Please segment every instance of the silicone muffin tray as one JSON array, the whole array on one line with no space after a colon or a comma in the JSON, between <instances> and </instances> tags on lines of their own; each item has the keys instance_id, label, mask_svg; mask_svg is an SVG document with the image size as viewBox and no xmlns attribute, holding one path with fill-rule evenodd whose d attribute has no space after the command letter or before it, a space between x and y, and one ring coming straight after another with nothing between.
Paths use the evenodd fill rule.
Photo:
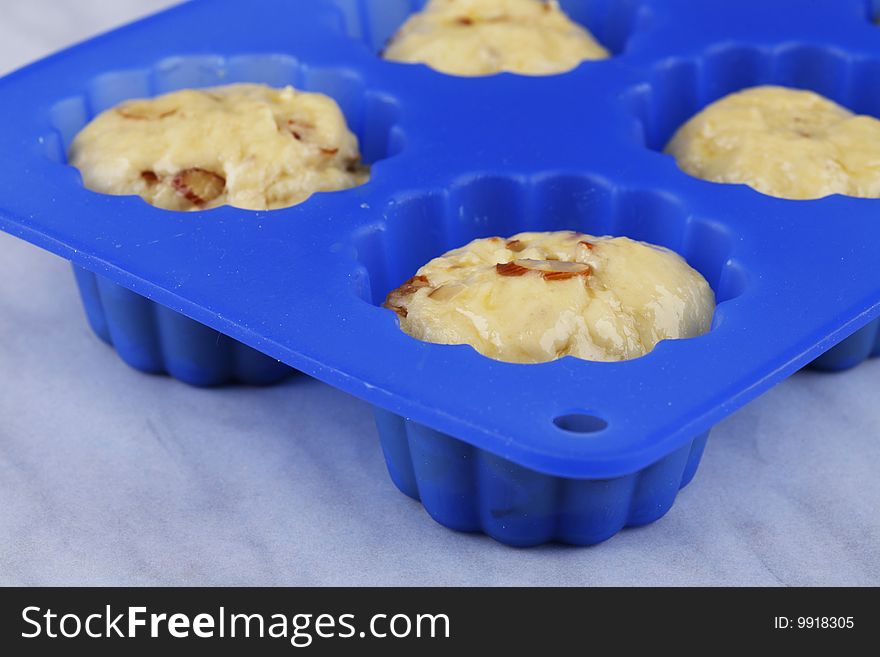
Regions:
<instances>
[{"instance_id":1,"label":"silicone muffin tray","mask_svg":"<svg viewBox=\"0 0 880 657\"><path fill-rule=\"evenodd\" d=\"M32 65L0 81L0 227L60 255L99 278L80 274L93 326L121 348L111 322L130 322L134 297L108 303L108 297L139 295L164 309L132 311L160 332L158 349L178 353L169 361L188 361L186 341L164 340L183 316L375 404L381 441L394 483L445 526L484 533L511 545L532 545L552 540L586 545L661 517L696 471L709 428L734 410L852 334L818 363L831 370L852 365L876 351L880 282L876 267L878 201L839 197L803 202L773 199L740 185L718 185L686 176L661 149L676 127L706 104L732 91L769 82L812 89L861 112L880 116L880 29L871 25L871 6L862 0L773 1L573 0L561 4L615 53L610 60L584 63L570 73L540 78L506 74L472 79L443 75L422 66L385 62L377 55L387 38L420 3L401 0L195 0ZM469 347L425 344L400 332L395 314L379 307L386 294L429 259L477 237L559 229L628 236L675 249L708 279L719 301L711 332L696 339L663 342L646 357L617 364L565 359L539 365L517 365L485 359ZM240 80L324 92L339 101L373 171L367 186L317 195L299 206L269 213L227 208L188 214L161 211L134 197L108 197L87 191L64 157L72 137L95 113L127 98Z\"/></svg>"},{"instance_id":2,"label":"silicone muffin tray","mask_svg":"<svg viewBox=\"0 0 880 657\"><path fill-rule=\"evenodd\" d=\"M115 348L120 357L131 366L146 373L169 374L186 383L199 386L212 386L230 383L269 385L283 380L292 371L288 366L175 311L171 310L104 277L74 265L74 274L89 324L99 338Z\"/></svg>"}]
</instances>

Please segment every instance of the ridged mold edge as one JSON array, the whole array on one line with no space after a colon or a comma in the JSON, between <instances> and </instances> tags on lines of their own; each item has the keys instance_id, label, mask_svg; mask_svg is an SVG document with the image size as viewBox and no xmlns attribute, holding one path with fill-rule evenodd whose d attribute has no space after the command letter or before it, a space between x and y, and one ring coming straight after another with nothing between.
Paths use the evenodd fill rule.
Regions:
<instances>
[{"instance_id":1,"label":"ridged mold edge","mask_svg":"<svg viewBox=\"0 0 880 657\"><path fill-rule=\"evenodd\" d=\"M375 408L376 422L389 473L394 483L403 493L421 502L430 516L445 527L464 532L482 532L507 545L523 547L555 542L577 545L592 545L609 539L625 527L644 525L658 520L672 507L678 492L694 478L708 437L708 431L650 466L629 475L604 480L580 480L543 474L529 469L387 411Z\"/></svg>"},{"instance_id":2,"label":"ridged mold edge","mask_svg":"<svg viewBox=\"0 0 880 657\"><path fill-rule=\"evenodd\" d=\"M74 272L89 324L97 336L115 349L122 360L139 371L154 374L167 374L187 384L204 387L236 383L264 386L281 382L295 370L254 349L87 270L74 266Z\"/></svg>"}]
</instances>

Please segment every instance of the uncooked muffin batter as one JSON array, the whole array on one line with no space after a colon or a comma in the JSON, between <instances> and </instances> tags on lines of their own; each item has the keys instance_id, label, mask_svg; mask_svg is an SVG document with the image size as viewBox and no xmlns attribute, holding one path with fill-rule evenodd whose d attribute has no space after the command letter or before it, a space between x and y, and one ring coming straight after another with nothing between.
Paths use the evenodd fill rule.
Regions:
<instances>
[{"instance_id":1,"label":"uncooked muffin batter","mask_svg":"<svg viewBox=\"0 0 880 657\"><path fill-rule=\"evenodd\" d=\"M790 199L814 199L833 194L873 198L880 197L880 121L870 116L856 115L845 108L813 92L777 86L760 86L730 95L709 106L685 124L668 144L666 151L674 156L683 170L696 177L723 183L743 183L768 195Z\"/></svg>"},{"instance_id":2,"label":"uncooked muffin batter","mask_svg":"<svg viewBox=\"0 0 880 657\"><path fill-rule=\"evenodd\" d=\"M568 71L584 60L608 58L609 54L586 29L571 21L554 0L543 2L539 0L431 0L423 11L410 17L387 46L384 55L387 59L411 63L422 62L442 72L464 76L483 76L505 71L534 75L546 75Z\"/></svg>"},{"instance_id":3,"label":"uncooked muffin batter","mask_svg":"<svg viewBox=\"0 0 880 657\"><path fill-rule=\"evenodd\" d=\"M316 192L346 189L365 183L367 176L360 162L357 138L347 128L345 118L334 100L321 94L299 92L290 87L279 89L250 83L198 90L183 90L147 100L130 101L101 114L81 131L70 148L69 162L80 170L86 188L111 195L139 195L152 204L165 209L182 211L209 209L226 204L252 210L278 209L300 203Z\"/></svg>"},{"instance_id":4,"label":"uncooked muffin batter","mask_svg":"<svg viewBox=\"0 0 880 657\"><path fill-rule=\"evenodd\" d=\"M521 363L541 363L569 355L592 361L619 361L639 357L651 351L660 340L693 337L708 332L715 309L714 294L703 277L672 251L626 238L596 237L572 231L541 233L521 233L507 240L496 237L476 240L427 263L406 283L389 294L384 306L398 313L402 330L412 336L431 343L468 344L484 355L498 360Z\"/></svg>"}]
</instances>

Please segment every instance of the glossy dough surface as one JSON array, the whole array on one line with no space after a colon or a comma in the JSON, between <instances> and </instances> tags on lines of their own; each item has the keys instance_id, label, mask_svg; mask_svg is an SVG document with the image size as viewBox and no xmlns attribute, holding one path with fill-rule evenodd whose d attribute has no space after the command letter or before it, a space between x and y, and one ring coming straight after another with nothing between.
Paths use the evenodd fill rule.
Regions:
<instances>
[{"instance_id":1,"label":"glossy dough surface","mask_svg":"<svg viewBox=\"0 0 880 657\"><path fill-rule=\"evenodd\" d=\"M592 361L619 361L639 357L651 351L660 340L693 337L709 331L715 307L714 294L703 277L672 251L626 238L596 237L570 231L543 233L521 233L507 240L496 238L479 239L426 263L411 280L389 294L385 305L399 314L402 331L423 341L445 344L468 344L489 358L516 363L541 363L568 355Z\"/></svg>"},{"instance_id":2,"label":"glossy dough surface","mask_svg":"<svg viewBox=\"0 0 880 657\"><path fill-rule=\"evenodd\" d=\"M78 134L70 149L69 162L81 171L86 188L111 195L139 195L153 205L173 211L201 210L227 205L254 210L278 209L300 203L316 192L339 190L363 184L368 177L359 163L358 143L336 102L325 95L251 84L242 84L198 90L183 90L147 100L130 101L100 114Z\"/></svg>"},{"instance_id":3,"label":"glossy dough surface","mask_svg":"<svg viewBox=\"0 0 880 657\"><path fill-rule=\"evenodd\" d=\"M777 86L761 86L730 95L710 105L680 128L666 148L684 171L696 177L721 183L743 183L768 195L790 199L814 199L833 194L873 198L880 197L880 121L870 116L856 115L845 108L813 92Z\"/></svg>"},{"instance_id":4,"label":"glossy dough surface","mask_svg":"<svg viewBox=\"0 0 880 657\"><path fill-rule=\"evenodd\" d=\"M608 58L609 54L586 29L570 20L554 0L543 2L539 0L431 0L423 11L410 17L387 46L384 55L387 59L411 63L422 62L442 72L464 76L485 76L504 71L534 75L546 75L568 71L584 60Z\"/></svg>"}]
</instances>

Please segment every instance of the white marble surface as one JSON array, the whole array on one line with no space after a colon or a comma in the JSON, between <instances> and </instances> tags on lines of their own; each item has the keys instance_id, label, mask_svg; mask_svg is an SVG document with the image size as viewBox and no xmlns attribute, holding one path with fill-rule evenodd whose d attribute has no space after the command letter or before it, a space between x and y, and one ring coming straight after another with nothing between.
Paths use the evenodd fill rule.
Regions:
<instances>
[{"instance_id":1,"label":"white marble surface","mask_svg":"<svg viewBox=\"0 0 880 657\"><path fill-rule=\"evenodd\" d=\"M880 410L876 402L880 381L880 360L841 376L801 373L720 425L711 437L701 471L664 520L587 550L557 546L525 550L509 549L481 536L456 534L433 523L418 505L396 491L387 477L367 405L306 377L274 389L195 390L163 378L140 375L123 365L87 328L66 263L0 233L0 584L67 585L481 584L880 585ZM4 0L0 29L0 71L6 71L68 43L165 4L162 0Z\"/></svg>"}]
</instances>

